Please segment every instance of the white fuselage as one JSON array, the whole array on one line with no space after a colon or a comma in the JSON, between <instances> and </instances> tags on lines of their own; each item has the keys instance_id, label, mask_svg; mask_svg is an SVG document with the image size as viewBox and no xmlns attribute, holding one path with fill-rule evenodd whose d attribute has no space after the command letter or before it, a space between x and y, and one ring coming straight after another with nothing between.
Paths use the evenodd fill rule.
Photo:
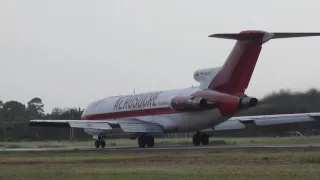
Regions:
<instances>
[{"instance_id":1,"label":"white fuselage","mask_svg":"<svg viewBox=\"0 0 320 180\"><path fill-rule=\"evenodd\" d=\"M218 109L206 110L207 111L185 112L174 111L171 107L171 99L176 96L190 96L194 93L200 90L199 87L191 87L193 88L178 89L166 91L158 91L136 94L132 94L108 97L91 103L89 104L83 113L82 118L89 120L108 120L118 122L122 120L137 119L147 122L156 123L162 126L165 132L192 132L212 127L229 118L230 117L223 117ZM103 133L104 131L91 130L87 129L86 132L92 135L93 134Z\"/></svg>"}]
</instances>

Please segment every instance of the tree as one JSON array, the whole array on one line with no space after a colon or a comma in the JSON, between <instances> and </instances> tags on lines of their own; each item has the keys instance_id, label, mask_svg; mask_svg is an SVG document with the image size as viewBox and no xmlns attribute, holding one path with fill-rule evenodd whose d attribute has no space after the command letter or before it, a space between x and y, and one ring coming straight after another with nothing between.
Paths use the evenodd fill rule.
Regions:
<instances>
[{"instance_id":1,"label":"tree","mask_svg":"<svg viewBox=\"0 0 320 180\"><path fill-rule=\"evenodd\" d=\"M5 119L3 107L3 103L4 105L3 101L0 100L0 122L3 122Z\"/></svg>"},{"instance_id":2,"label":"tree","mask_svg":"<svg viewBox=\"0 0 320 180\"><path fill-rule=\"evenodd\" d=\"M26 121L27 117L25 106L21 103L16 101L9 101L5 103L4 102L2 110L4 118L3 124L3 128L5 128L4 134L5 138L11 139L14 134L18 133L21 129L16 129L16 132L14 132L15 130L15 125L24 123Z\"/></svg>"},{"instance_id":3,"label":"tree","mask_svg":"<svg viewBox=\"0 0 320 180\"><path fill-rule=\"evenodd\" d=\"M33 118L37 118L44 117L44 112L43 108L44 106L41 99L37 97L36 97L32 99L28 102L27 112L28 110L29 115Z\"/></svg>"},{"instance_id":4,"label":"tree","mask_svg":"<svg viewBox=\"0 0 320 180\"><path fill-rule=\"evenodd\" d=\"M63 111L61 108L57 107L53 108L51 113L50 116L53 117L60 117L62 115Z\"/></svg>"},{"instance_id":5,"label":"tree","mask_svg":"<svg viewBox=\"0 0 320 180\"><path fill-rule=\"evenodd\" d=\"M84 110L84 109L79 108L81 107L76 108L77 107L70 109L69 108L69 112L71 115L72 119L81 119L81 116Z\"/></svg>"},{"instance_id":6,"label":"tree","mask_svg":"<svg viewBox=\"0 0 320 180\"><path fill-rule=\"evenodd\" d=\"M25 104L24 106L22 103L15 101L9 101L3 104L3 108L4 112L7 117L10 115L17 117L24 117L26 114Z\"/></svg>"}]
</instances>

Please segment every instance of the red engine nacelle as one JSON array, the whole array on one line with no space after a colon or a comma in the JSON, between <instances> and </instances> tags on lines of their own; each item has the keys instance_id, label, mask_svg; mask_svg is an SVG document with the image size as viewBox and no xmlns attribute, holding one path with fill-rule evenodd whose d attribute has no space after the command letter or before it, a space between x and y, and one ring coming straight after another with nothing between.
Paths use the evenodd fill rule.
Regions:
<instances>
[{"instance_id":1,"label":"red engine nacelle","mask_svg":"<svg viewBox=\"0 0 320 180\"><path fill-rule=\"evenodd\" d=\"M179 96L175 96L177 97L172 98L171 103L171 108L178 111L189 111L202 110L211 109L217 107L212 103L207 101L206 99L197 97Z\"/></svg>"},{"instance_id":2,"label":"red engine nacelle","mask_svg":"<svg viewBox=\"0 0 320 180\"><path fill-rule=\"evenodd\" d=\"M226 99L220 102L218 107L222 115L232 114L237 112L240 110L255 106L257 105L258 101L256 98L248 97L230 97L230 99Z\"/></svg>"},{"instance_id":3,"label":"red engine nacelle","mask_svg":"<svg viewBox=\"0 0 320 180\"><path fill-rule=\"evenodd\" d=\"M213 106L210 107L213 108L218 108L221 113L221 114L226 115L235 113L239 111L240 110L255 106L256 106L258 102L257 98L249 97L240 97L231 95L209 90L203 90L197 92L193 94L194 97L201 98L206 100L206 102L210 102Z\"/></svg>"}]
</instances>

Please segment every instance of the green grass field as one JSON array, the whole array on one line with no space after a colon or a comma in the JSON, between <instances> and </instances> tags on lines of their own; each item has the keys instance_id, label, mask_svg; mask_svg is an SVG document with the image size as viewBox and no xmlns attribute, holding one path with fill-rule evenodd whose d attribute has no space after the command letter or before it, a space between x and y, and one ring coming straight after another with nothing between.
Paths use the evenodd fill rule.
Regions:
<instances>
[{"instance_id":1,"label":"green grass field","mask_svg":"<svg viewBox=\"0 0 320 180\"><path fill-rule=\"evenodd\" d=\"M126 179L141 180L167 179L184 180L195 179L200 180L213 179L230 180L235 179L239 180L256 179L279 179L283 180L304 179L320 179L320 151L312 148L304 149L274 149L270 151L254 150L233 150L223 151L215 150L209 151L157 152L108 152L104 151L94 152L35 152L31 153L21 152L4 152L0 153L0 179L39 180L47 179L68 180L105 180L109 179L118 180Z\"/></svg>"},{"instance_id":2,"label":"green grass field","mask_svg":"<svg viewBox=\"0 0 320 180\"><path fill-rule=\"evenodd\" d=\"M283 144L306 143L320 143L320 137L316 136L311 137L292 137L270 138L210 138L211 144ZM87 141L55 141L33 142L0 142L0 148L39 148L62 147L93 147L93 140L89 140ZM156 146L173 145L192 145L192 141L191 138L175 138L177 139L171 138L158 138L155 140ZM107 146L137 146L137 140L121 139L116 140L112 139L106 139Z\"/></svg>"}]
</instances>

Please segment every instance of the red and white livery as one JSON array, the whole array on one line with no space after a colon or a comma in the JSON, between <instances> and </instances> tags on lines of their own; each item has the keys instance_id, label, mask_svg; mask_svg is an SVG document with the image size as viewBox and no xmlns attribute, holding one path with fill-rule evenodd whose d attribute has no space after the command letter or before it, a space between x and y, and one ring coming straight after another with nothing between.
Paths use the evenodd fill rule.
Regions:
<instances>
[{"instance_id":1,"label":"red and white livery","mask_svg":"<svg viewBox=\"0 0 320 180\"><path fill-rule=\"evenodd\" d=\"M241 110L256 106L258 102L256 98L246 95L245 91L249 83L257 61L261 51L262 45L271 39L296 37L311 36L319 36L320 33L273 33L262 31L255 31L251 30L238 33L224 34L213 34L208 37L224 38L236 40L236 44L227 58L223 66L215 68L200 69L195 71L194 78L201 85L194 87L162 91L155 91L143 93L122 95L109 97L92 102L85 108L81 120L30 120L30 126L64 126L78 128L82 128L89 134L96 138L95 147L105 147L105 142L102 138L110 131L119 129L125 133L130 133L138 137L138 143L139 147L154 147L154 134L158 133L177 132L196 132L193 138L193 145L206 145L210 142L208 136L201 130L210 128L222 123L232 117Z\"/></svg>"}]
</instances>

